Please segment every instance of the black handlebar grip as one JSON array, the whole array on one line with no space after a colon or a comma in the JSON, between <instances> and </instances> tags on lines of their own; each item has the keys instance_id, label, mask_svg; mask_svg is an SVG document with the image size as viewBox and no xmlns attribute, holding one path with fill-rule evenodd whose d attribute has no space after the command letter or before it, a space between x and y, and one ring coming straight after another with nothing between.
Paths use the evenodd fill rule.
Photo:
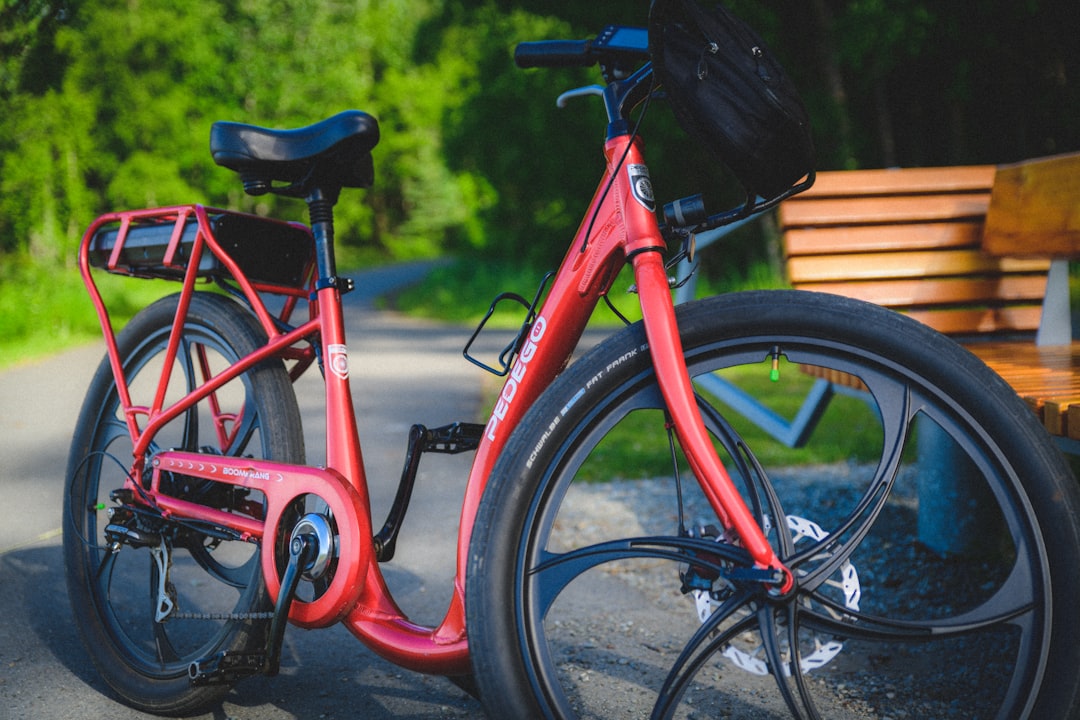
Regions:
<instances>
[{"instance_id":1,"label":"black handlebar grip","mask_svg":"<svg viewBox=\"0 0 1080 720\"><path fill-rule=\"evenodd\" d=\"M542 67L586 67L596 64L596 59L591 52L591 42L587 40L579 41L557 40L559 41L539 41L519 43L516 47L514 57L516 65L521 68Z\"/></svg>"}]
</instances>

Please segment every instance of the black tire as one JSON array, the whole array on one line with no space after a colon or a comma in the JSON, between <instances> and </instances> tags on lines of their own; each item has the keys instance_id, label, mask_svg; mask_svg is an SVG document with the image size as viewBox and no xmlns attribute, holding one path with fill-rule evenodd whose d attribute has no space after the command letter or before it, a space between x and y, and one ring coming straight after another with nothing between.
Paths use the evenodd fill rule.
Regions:
<instances>
[{"instance_id":1,"label":"black tire","mask_svg":"<svg viewBox=\"0 0 1080 720\"><path fill-rule=\"evenodd\" d=\"M223 651L238 653L263 651L271 606L261 575L257 545L221 538L146 513L132 527L155 539L151 546L125 542L116 553L107 552L104 529L111 521L107 511L117 506L109 494L121 487L133 453L107 357L101 363L89 389L75 431L69 461L64 513L64 548L69 594L76 624L89 655L108 685L127 705L156 714L185 715L217 703L230 690L227 684L193 686L188 677L189 664ZM181 449L303 463L304 447L300 415L289 377L280 361L265 361L216 393L220 412L235 414L224 426L235 434L230 446L214 428L208 401L200 403L156 434L151 449ZM218 295L195 293L173 371L169 394L173 402L201 376L197 359L205 357L213 373L265 343L265 335L253 317L236 302ZM117 337L134 402L150 407L177 307L176 295L158 301L137 314ZM227 510L238 507L257 512L262 499L256 492L246 496L220 484L175 476L176 492ZM176 606L163 622L154 621L160 575L156 558L170 558L167 589ZM167 554L160 550L162 539L172 550Z\"/></svg>"},{"instance_id":2,"label":"black tire","mask_svg":"<svg viewBox=\"0 0 1080 720\"><path fill-rule=\"evenodd\" d=\"M1080 685L1080 625L1071 617L1080 588L1080 498L1074 478L1047 434L1009 387L965 350L926 327L880 308L832 296L779 291L722 296L678 307L680 333L708 426L734 479L779 555L798 576L797 592L787 598L770 597L749 570L743 549L719 536L720 524L684 467L680 506L663 413L641 326L630 326L573 364L528 413L493 472L472 533L467 583L467 618L474 669L488 713L495 717L870 717L879 712L895 717L1072 717ZM712 371L769 376L772 357L781 357L778 388L801 398L810 379L793 364L837 370L866 384L856 397L835 397L809 437L809 445L850 457L810 466L729 425L736 418L704 388ZM966 534L979 542L932 551L919 541L915 505L929 506L941 479L963 464L980 502ZM931 440L949 447L949 466L924 455ZM964 523L970 514L954 506L952 518ZM646 464L667 455L667 469Z\"/></svg>"}]
</instances>

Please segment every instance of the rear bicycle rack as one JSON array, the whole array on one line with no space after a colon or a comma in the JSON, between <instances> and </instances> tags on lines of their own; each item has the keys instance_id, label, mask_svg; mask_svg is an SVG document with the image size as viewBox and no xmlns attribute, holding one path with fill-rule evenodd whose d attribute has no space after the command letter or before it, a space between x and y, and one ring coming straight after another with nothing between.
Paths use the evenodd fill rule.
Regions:
<instances>
[{"instance_id":1,"label":"rear bicycle rack","mask_svg":"<svg viewBox=\"0 0 1080 720\"><path fill-rule=\"evenodd\" d=\"M205 278L229 277L230 273L223 259L212 251L195 252L200 232L213 238L221 252L234 261L243 275L254 283L289 288L304 288L315 255L311 234L302 226L261 217L219 210L208 211L206 228L201 226L192 208L167 208L159 211L142 211L122 215L115 221L101 225L89 239L88 258L91 265L112 273L137 277L182 280L192 261L198 261L197 276Z\"/></svg>"}]
</instances>

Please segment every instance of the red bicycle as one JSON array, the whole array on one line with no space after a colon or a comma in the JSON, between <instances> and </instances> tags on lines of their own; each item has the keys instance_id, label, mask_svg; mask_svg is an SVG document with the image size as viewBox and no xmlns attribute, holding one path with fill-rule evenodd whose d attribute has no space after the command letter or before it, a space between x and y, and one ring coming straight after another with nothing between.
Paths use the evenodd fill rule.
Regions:
<instances>
[{"instance_id":1,"label":"red bicycle","mask_svg":"<svg viewBox=\"0 0 1080 720\"><path fill-rule=\"evenodd\" d=\"M372 185L376 119L354 110L294 131L215 123L210 140L215 161L238 172L247 192L303 197L310 209L311 228L198 205L109 213L88 228L78 258L105 335L107 353L89 389L72 443L64 515L65 561L76 622L98 671L124 703L159 714L186 714L219 701L233 683L255 673L276 673L285 625L318 628L340 623L385 659L412 670L448 676L479 694L492 717L751 715L776 711L809 718L905 709L909 716L1066 717L1075 706L1080 679L1080 626L1068 617L1080 592L1080 500L1070 472L1030 412L994 374L951 341L898 314L838 297L785 291L739 293L673 306L665 252L687 256L696 231L771 206L751 203L734 213L686 219L682 202L660 226L633 114L657 93L643 31L610 29L593 41L526 43L517 57L525 65L602 64L607 83L598 89L609 119L603 178L558 272L538 298L501 368L506 380L487 423L413 428L400 496L381 530L373 525L353 404L340 297L353 286L335 267L332 209L342 189ZM463 507L452 602L441 625L421 628L399 611L383 579L422 453L475 451ZM978 557L940 557L914 542L917 485L938 471L918 457L930 440L946 446L979 491ZM736 430L718 399L759 378L789 397L817 397L802 445L820 445L843 461L801 466ZM631 267L643 317L567 365L592 312L624 264ZM94 280L95 271L179 280L180 292L148 306L117 334ZM326 467L306 466L301 421L291 382L315 364L326 380Z\"/></svg>"}]
</instances>

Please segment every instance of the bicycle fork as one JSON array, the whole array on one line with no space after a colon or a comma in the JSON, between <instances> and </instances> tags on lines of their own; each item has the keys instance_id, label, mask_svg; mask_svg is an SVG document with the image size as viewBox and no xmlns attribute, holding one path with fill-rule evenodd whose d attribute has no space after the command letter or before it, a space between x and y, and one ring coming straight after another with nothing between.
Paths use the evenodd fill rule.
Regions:
<instances>
[{"instance_id":1,"label":"bicycle fork","mask_svg":"<svg viewBox=\"0 0 1080 720\"><path fill-rule=\"evenodd\" d=\"M650 179L637 143L628 136L611 139L606 146L614 207L626 229L622 243L633 268L648 344L662 396L687 459L709 502L726 529L734 531L775 592L787 595L794 587L794 577L777 556L740 495L710 441L696 402L694 390L685 361L662 253L666 248L657 226Z\"/></svg>"},{"instance_id":2,"label":"bicycle fork","mask_svg":"<svg viewBox=\"0 0 1080 720\"><path fill-rule=\"evenodd\" d=\"M772 575L768 583L781 595L789 593L794 587L793 575L778 558L735 486L713 447L698 409L692 384L686 364L671 299L666 270L658 252L642 252L631 258L641 304L646 335L660 390L683 451L709 502L726 529L734 531L758 567Z\"/></svg>"}]
</instances>

